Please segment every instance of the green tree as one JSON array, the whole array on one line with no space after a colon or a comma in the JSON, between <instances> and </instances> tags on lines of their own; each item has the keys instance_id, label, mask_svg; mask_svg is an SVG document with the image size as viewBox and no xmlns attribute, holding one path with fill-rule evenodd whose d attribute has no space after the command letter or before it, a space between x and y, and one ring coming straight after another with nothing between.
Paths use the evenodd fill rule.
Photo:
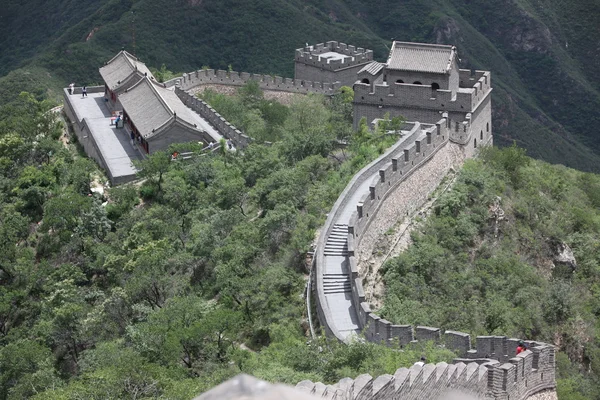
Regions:
<instances>
[{"instance_id":1,"label":"green tree","mask_svg":"<svg viewBox=\"0 0 600 400\"><path fill-rule=\"evenodd\" d=\"M171 155L166 151L157 151L150 155L142 161L133 161L137 169L138 167L138 176L143 179L147 179L157 186L157 196L162 195L162 185L165 173L168 172L171 161Z\"/></svg>"}]
</instances>

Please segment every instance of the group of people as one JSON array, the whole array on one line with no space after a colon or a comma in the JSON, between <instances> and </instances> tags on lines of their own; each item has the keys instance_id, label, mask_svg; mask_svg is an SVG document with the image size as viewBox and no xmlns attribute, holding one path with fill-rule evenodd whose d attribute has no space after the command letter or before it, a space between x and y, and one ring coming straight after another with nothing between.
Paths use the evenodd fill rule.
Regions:
<instances>
[{"instance_id":1,"label":"group of people","mask_svg":"<svg viewBox=\"0 0 600 400\"><path fill-rule=\"evenodd\" d=\"M68 90L69 95L70 95L74 94L75 90L75 85L74 83L70 83L67 90ZM87 96L87 88L84 84L84 86L82 86L82 98L88 97Z\"/></svg>"}]
</instances>

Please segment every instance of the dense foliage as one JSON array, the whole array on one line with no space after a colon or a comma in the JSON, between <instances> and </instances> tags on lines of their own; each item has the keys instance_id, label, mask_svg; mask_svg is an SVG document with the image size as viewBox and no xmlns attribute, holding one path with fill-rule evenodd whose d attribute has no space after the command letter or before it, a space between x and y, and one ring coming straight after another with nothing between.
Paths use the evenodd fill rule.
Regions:
<instances>
[{"instance_id":1,"label":"dense foliage","mask_svg":"<svg viewBox=\"0 0 600 400\"><path fill-rule=\"evenodd\" d=\"M304 294L308 254L317 228L352 174L396 140L395 136L365 133L350 139L350 150L340 151L331 129L342 121L348 126L352 121L335 107L349 98L342 92L329 102L318 96L297 97L283 111L278 130L284 140L269 145L252 145L242 152L225 152L173 162L169 153L155 153L141 163L144 183L111 188L103 195L89 190L94 181L104 181L95 164L77 153L75 145L59 139L63 128L49 104L24 93L2 119L0 134L0 399L153 398L188 399L242 371L267 379L295 383L305 378L330 382L366 371L376 374L389 373L426 353L431 361L449 360L453 354L429 346L403 352L368 344L340 345L319 339L308 340ZM272 117L261 113L249 91L262 98L250 85L231 101L254 114L255 120L266 126ZM316 144L306 146L315 135L324 138Z\"/></svg>"},{"instance_id":2,"label":"dense foliage","mask_svg":"<svg viewBox=\"0 0 600 400\"><path fill-rule=\"evenodd\" d=\"M393 322L437 326L483 335L503 335L529 338L555 344L562 351L558 358L560 399L600 399L600 345L598 341L600 317L598 290L600 282L600 176L580 172L560 166L553 166L526 157L523 150L513 146L504 150L490 149L484 151L481 158L466 163L452 189L437 200L433 213L413 235L413 244L398 257L387 262L384 267L387 290L382 315Z\"/></svg>"},{"instance_id":3,"label":"dense foliage","mask_svg":"<svg viewBox=\"0 0 600 400\"><path fill-rule=\"evenodd\" d=\"M494 129L496 144L510 145L514 139L534 157L584 170L599 171L600 143L593 127L599 126L600 84L596 68L600 63L599 41L600 5L597 0L560 1L556 0L409 0L400 2L393 0L289 0L213 1L187 0L33 1L5 0L0 20L0 105L12 100L21 92L59 94L58 89L73 81L76 85L102 83L97 69L123 47L160 72L162 65L173 71L188 72L203 66L293 77L293 50L304 45L334 40L374 49L376 60L385 61L391 39L453 44L457 46L462 67L491 70L493 75Z\"/></svg>"}]
</instances>

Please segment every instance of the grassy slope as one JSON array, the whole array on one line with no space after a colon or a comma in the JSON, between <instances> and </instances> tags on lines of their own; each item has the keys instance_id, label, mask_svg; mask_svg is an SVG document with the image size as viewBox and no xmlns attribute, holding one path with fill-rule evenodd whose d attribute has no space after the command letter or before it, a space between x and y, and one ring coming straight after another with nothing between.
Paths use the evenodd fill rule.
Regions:
<instances>
[{"instance_id":1,"label":"grassy slope","mask_svg":"<svg viewBox=\"0 0 600 400\"><path fill-rule=\"evenodd\" d=\"M292 76L293 72L293 49L302 45L334 39L374 49L376 58L385 59L390 39L452 43L457 45L464 66L492 70L495 90L494 126L497 144L505 145L515 140L533 156L585 170L598 170L600 163L600 141L589 127L599 123L600 79L594 75L594 67L600 60L596 44L600 38L596 29L600 22L597 0L588 0L566 7L558 1L521 0L516 2L504 0L409 0L400 3L392 0L290 0L246 1L242 8L236 1L158 0L83 2L85 13L66 0L61 0L47 19L41 18L42 30L36 25L26 26L26 13L15 13L15 6L8 7L17 18L0 30L0 43L7 43L7 34L16 30L23 39L11 41L11 51L3 52L4 73L35 55L33 65L46 69L61 82L73 81L89 84L101 81L96 67L121 48L133 51L133 34L135 26L136 52L149 66L159 67L163 63L173 71L189 71L205 65L225 69L230 65L236 70ZM0 104L10 99L5 88L10 86L14 76L0 77ZM58 32L43 39L35 39L41 30ZM31 86L23 85L23 90L36 89L46 83L34 81ZM50 6L38 5L41 11Z\"/></svg>"}]
</instances>

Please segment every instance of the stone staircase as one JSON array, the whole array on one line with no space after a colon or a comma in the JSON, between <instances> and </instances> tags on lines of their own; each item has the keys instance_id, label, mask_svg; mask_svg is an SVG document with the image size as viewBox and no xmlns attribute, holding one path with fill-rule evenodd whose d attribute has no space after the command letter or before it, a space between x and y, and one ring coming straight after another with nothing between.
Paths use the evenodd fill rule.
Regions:
<instances>
[{"instance_id":1,"label":"stone staircase","mask_svg":"<svg viewBox=\"0 0 600 400\"><path fill-rule=\"evenodd\" d=\"M351 292L351 288L350 277L346 274L324 274L323 278L324 292L326 294L333 294Z\"/></svg>"},{"instance_id":2,"label":"stone staircase","mask_svg":"<svg viewBox=\"0 0 600 400\"><path fill-rule=\"evenodd\" d=\"M325 245L324 254L326 256L347 256L348 254L347 238L348 232L348 224L335 224L329 236Z\"/></svg>"},{"instance_id":3,"label":"stone staircase","mask_svg":"<svg viewBox=\"0 0 600 400\"><path fill-rule=\"evenodd\" d=\"M348 257L348 224L335 224L332 231L327 239L325 246L324 255L331 257ZM324 294L334 294L351 292L351 284L349 275L340 271L340 273L323 273Z\"/></svg>"}]
</instances>

